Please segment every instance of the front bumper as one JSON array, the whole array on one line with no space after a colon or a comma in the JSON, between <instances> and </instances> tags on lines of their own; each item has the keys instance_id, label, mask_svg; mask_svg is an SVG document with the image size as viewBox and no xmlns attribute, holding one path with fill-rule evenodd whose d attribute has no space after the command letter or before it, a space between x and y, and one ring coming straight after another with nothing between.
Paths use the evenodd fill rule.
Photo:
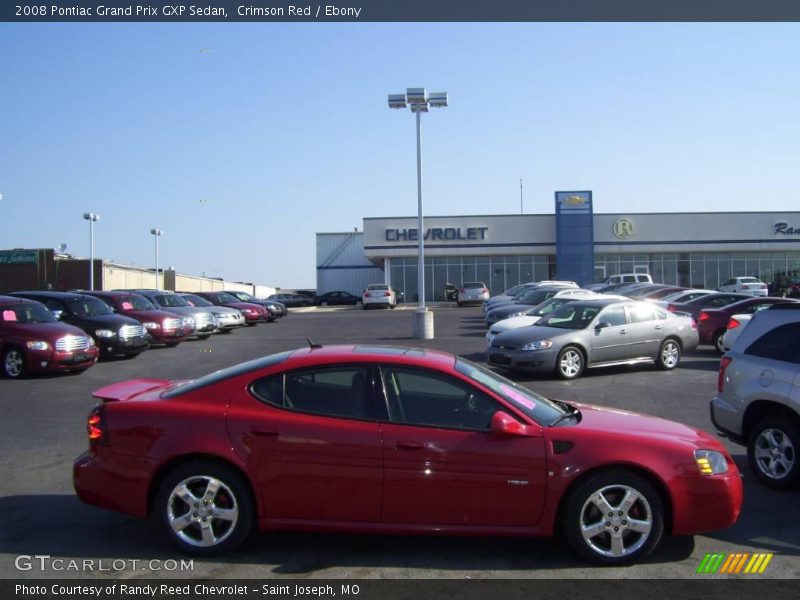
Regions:
<instances>
[{"instance_id":1,"label":"front bumper","mask_svg":"<svg viewBox=\"0 0 800 600\"><path fill-rule=\"evenodd\" d=\"M554 370L558 353L557 349L550 348L545 350L529 351L502 349L490 346L487 350L488 363L491 365L513 369L526 370L534 372L549 372Z\"/></svg>"},{"instance_id":2,"label":"front bumper","mask_svg":"<svg viewBox=\"0 0 800 600\"><path fill-rule=\"evenodd\" d=\"M63 372L88 369L96 362L99 356L99 350L95 345L87 349L71 352L64 352L49 350L28 350L25 356L28 370L33 373L59 373Z\"/></svg>"},{"instance_id":3,"label":"front bumper","mask_svg":"<svg viewBox=\"0 0 800 600\"><path fill-rule=\"evenodd\" d=\"M672 535L689 535L726 528L734 524L740 515L743 498L743 484L741 475L735 463L731 460L728 464L729 471L725 475L703 476L699 474L680 478L672 487L673 519Z\"/></svg>"},{"instance_id":4,"label":"front bumper","mask_svg":"<svg viewBox=\"0 0 800 600\"><path fill-rule=\"evenodd\" d=\"M151 339L149 334L144 335L131 338L121 339L115 336L114 338L98 338L96 342L100 351L101 356L130 355L137 354L148 349Z\"/></svg>"}]
</instances>

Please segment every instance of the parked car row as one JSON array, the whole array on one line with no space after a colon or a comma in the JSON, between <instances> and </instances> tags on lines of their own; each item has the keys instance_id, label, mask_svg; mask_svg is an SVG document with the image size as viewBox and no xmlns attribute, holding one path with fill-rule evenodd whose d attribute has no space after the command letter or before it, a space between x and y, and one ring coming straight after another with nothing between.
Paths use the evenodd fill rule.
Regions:
<instances>
[{"instance_id":1,"label":"parked car row","mask_svg":"<svg viewBox=\"0 0 800 600\"><path fill-rule=\"evenodd\" d=\"M85 371L99 359L116 356L132 358L154 345L173 347L190 338L206 339L216 332L229 332L237 327L276 319L268 305L243 302L226 292L202 292L187 294L156 290L116 290L107 291L54 292L50 291L19 291L0 297L0 357L3 375L8 378L19 378L32 373Z\"/></svg>"}]
</instances>

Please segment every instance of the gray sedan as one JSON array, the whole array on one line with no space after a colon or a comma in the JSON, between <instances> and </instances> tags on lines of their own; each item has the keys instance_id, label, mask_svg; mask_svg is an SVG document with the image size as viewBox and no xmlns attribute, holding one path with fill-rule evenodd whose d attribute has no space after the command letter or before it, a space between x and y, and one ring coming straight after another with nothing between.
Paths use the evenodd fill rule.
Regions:
<instances>
[{"instance_id":1,"label":"gray sedan","mask_svg":"<svg viewBox=\"0 0 800 600\"><path fill-rule=\"evenodd\" d=\"M537 372L554 372L563 379L579 378L585 368L654 361L658 367L667 370L677 367L683 352L692 350L698 346L698 334L694 320L690 317L675 315L646 302L600 299L571 302L554 311L534 325L502 333L494 338L487 351L489 364L502 367Z\"/></svg>"}]
</instances>

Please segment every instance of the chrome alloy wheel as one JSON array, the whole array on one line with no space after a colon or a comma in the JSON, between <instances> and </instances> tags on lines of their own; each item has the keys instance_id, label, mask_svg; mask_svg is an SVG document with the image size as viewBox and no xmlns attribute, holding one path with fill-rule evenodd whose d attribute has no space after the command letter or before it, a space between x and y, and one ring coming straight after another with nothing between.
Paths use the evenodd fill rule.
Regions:
<instances>
[{"instance_id":1,"label":"chrome alloy wheel","mask_svg":"<svg viewBox=\"0 0 800 600\"><path fill-rule=\"evenodd\" d=\"M796 459L795 450L790 438L782 430L771 428L762 430L755 441L754 456L757 467L766 477L776 480L783 479L791 472Z\"/></svg>"},{"instance_id":2,"label":"chrome alloy wheel","mask_svg":"<svg viewBox=\"0 0 800 600\"><path fill-rule=\"evenodd\" d=\"M583 358L580 352L574 349L569 349L560 356L559 369L565 378L574 378L581 372L583 364Z\"/></svg>"},{"instance_id":3,"label":"chrome alloy wheel","mask_svg":"<svg viewBox=\"0 0 800 600\"><path fill-rule=\"evenodd\" d=\"M588 497L580 512L580 528L584 541L593 551L602 556L620 558L634 553L646 543L653 527L653 515L650 505L644 495L635 489L626 485L609 485L598 490Z\"/></svg>"},{"instance_id":4,"label":"chrome alloy wheel","mask_svg":"<svg viewBox=\"0 0 800 600\"><path fill-rule=\"evenodd\" d=\"M680 350L677 343L671 340L669 340L663 345L661 353L661 359L665 368L670 369L675 367L678 363L680 359Z\"/></svg>"},{"instance_id":5,"label":"chrome alloy wheel","mask_svg":"<svg viewBox=\"0 0 800 600\"><path fill-rule=\"evenodd\" d=\"M200 475L187 478L174 487L170 495L166 506L168 523L177 537L185 543L194 546L208 548L220 544L232 534L239 518L239 510L235 495L225 483L211 476Z\"/></svg>"},{"instance_id":6,"label":"chrome alloy wheel","mask_svg":"<svg viewBox=\"0 0 800 600\"><path fill-rule=\"evenodd\" d=\"M19 378L24 372L24 368L25 361L24 356L21 351L15 348L7 350L4 357L3 367L6 375L11 378Z\"/></svg>"}]
</instances>

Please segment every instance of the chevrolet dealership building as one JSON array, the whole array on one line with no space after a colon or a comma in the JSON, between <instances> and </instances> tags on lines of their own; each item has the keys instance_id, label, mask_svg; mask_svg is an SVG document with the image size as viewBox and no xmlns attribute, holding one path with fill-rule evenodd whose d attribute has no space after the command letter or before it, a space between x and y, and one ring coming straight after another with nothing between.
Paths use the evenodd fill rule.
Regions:
<instances>
[{"instance_id":1,"label":"chevrolet dealership building","mask_svg":"<svg viewBox=\"0 0 800 600\"><path fill-rule=\"evenodd\" d=\"M601 281L612 274L633 272L650 273L654 281L689 287L715 288L730 278L743 275L757 276L765 282L781 286L788 279L800 278L800 212L672 213L645 213L593 214L591 192L557 192L555 214L426 217L424 222L426 301L444 300L444 284L483 281L497 294L518 283L546 279L569 279L584 284ZM317 291L344 290L359 294L368 282L386 282L403 293L409 302L417 299L418 229L416 217L364 218L362 232L317 234Z\"/></svg>"}]
</instances>

